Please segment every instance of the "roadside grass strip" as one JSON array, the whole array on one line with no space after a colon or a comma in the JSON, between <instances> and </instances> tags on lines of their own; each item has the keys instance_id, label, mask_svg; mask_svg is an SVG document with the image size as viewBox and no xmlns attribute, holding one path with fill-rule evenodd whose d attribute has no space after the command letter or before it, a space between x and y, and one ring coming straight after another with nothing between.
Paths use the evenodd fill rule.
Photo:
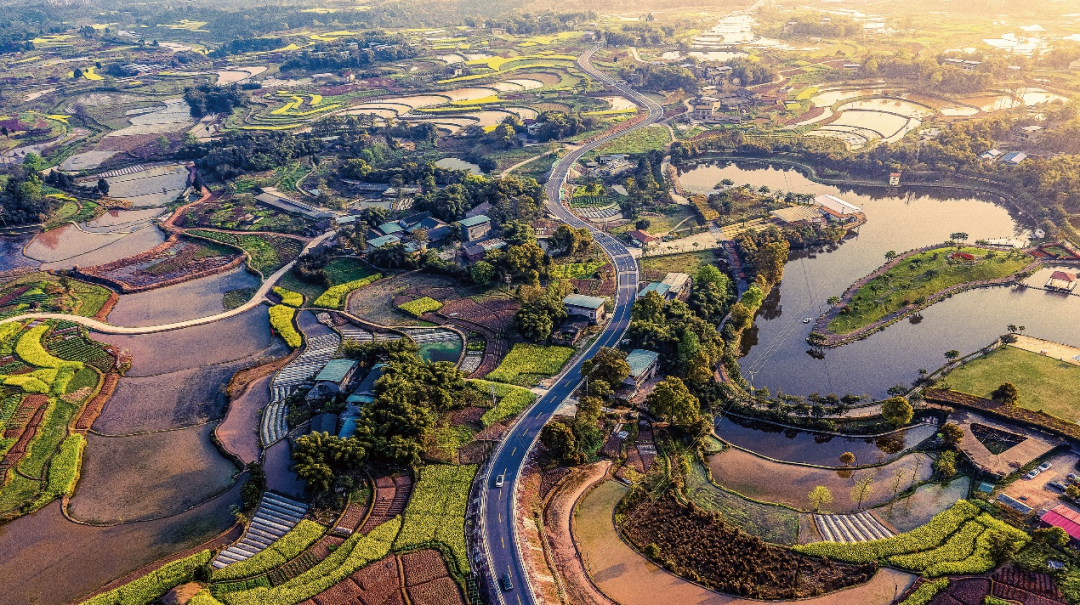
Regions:
<instances>
[{"instance_id":1,"label":"roadside grass strip","mask_svg":"<svg viewBox=\"0 0 1080 605\"><path fill-rule=\"evenodd\" d=\"M933 598L937 594L949 586L949 578L942 578L936 581L926 582L920 586L907 598L899 605L927 605Z\"/></svg>"},{"instance_id":2,"label":"roadside grass strip","mask_svg":"<svg viewBox=\"0 0 1080 605\"><path fill-rule=\"evenodd\" d=\"M304 297L302 294L277 286L275 286L272 291L281 298L283 304L293 307L300 307L304 301Z\"/></svg>"},{"instance_id":3,"label":"roadside grass strip","mask_svg":"<svg viewBox=\"0 0 1080 605\"><path fill-rule=\"evenodd\" d=\"M883 561L893 566L930 577L957 575L979 574L994 568L997 564L991 550L996 536L1002 536L1016 546L1018 551L1031 540L1028 534L984 513L979 514L978 508L966 501L959 501L953 507L935 516L928 524L909 532L886 539L860 543L844 543L824 542L795 547L800 552L853 563L865 563L873 561Z\"/></svg>"},{"instance_id":4,"label":"roadside grass strip","mask_svg":"<svg viewBox=\"0 0 1080 605\"><path fill-rule=\"evenodd\" d=\"M605 265L606 261L597 260L593 261L580 262L552 265L549 270L552 278L559 279L576 279L589 278Z\"/></svg>"},{"instance_id":5,"label":"roadside grass strip","mask_svg":"<svg viewBox=\"0 0 1080 605\"><path fill-rule=\"evenodd\" d=\"M541 380L558 373L576 350L570 347L536 345L525 343L517 343L502 361L499 366L485 377L488 380L528 387L534 386Z\"/></svg>"},{"instance_id":6,"label":"roadside grass strip","mask_svg":"<svg viewBox=\"0 0 1080 605\"><path fill-rule=\"evenodd\" d=\"M383 277L381 273L376 273L360 279L333 286L323 293L314 301L313 306L337 309L342 309L348 295L355 290L375 282Z\"/></svg>"},{"instance_id":7,"label":"roadside grass strip","mask_svg":"<svg viewBox=\"0 0 1080 605\"><path fill-rule=\"evenodd\" d=\"M418 318L428 312L437 311L442 308L443 304L436 300L425 296L399 305L398 308L411 315Z\"/></svg>"},{"instance_id":8,"label":"roadside grass strip","mask_svg":"<svg viewBox=\"0 0 1080 605\"><path fill-rule=\"evenodd\" d=\"M293 321L296 311L294 308L286 305L274 305L269 311L271 325L275 331L279 334L290 348L295 349L300 347L302 343L302 338L295 328Z\"/></svg>"},{"instance_id":9,"label":"roadside grass strip","mask_svg":"<svg viewBox=\"0 0 1080 605\"><path fill-rule=\"evenodd\" d=\"M819 542L794 547L796 551L809 555L820 556L839 561L851 563L867 563L884 559L894 556L915 553L935 548L947 538L958 531L964 524L978 516L980 511L976 506L965 500L959 500L955 505L933 517L929 523L913 530L885 539L855 543Z\"/></svg>"},{"instance_id":10,"label":"roadside grass strip","mask_svg":"<svg viewBox=\"0 0 1080 605\"><path fill-rule=\"evenodd\" d=\"M293 605L315 596L339 582L369 563L383 558L390 552L391 546L402 525L399 516L379 526L366 535L355 533L318 564L281 585L271 588L261 586L248 590L228 593L221 596L221 600L227 605Z\"/></svg>"},{"instance_id":11,"label":"roadside grass strip","mask_svg":"<svg viewBox=\"0 0 1080 605\"><path fill-rule=\"evenodd\" d=\"M169 563L154 571L117 588L87 600L83 605L142 605L153 602L175 587L192 579L196 569L209 563L212 553L208 550L204 550L194 555Z\"/></svg>"},{"instance_id":12,"label":"roadside grass strip","mask_svg":"<svg viewBox=\"0 0 1080 605\"><path fill-rule=\"evenodd\" d=\"M490 397L493 389L497 401L496 405L485 412L480 420L485 428L503 420L515 417L535 401L537 395L526 388L481 380L469 380L469 385L484 397Z\"/></svg>"},{"instance_id":13,"label":"roadside grass strip","mask_svg":"<svg viewBox=\"0 0 1080 605\"><path fill-rule=\"evenodd\" d=\"M465 537L465 517L471 483L478 469L477 465L431 465L420 468L419 477L404 514L404 525L394 544L396 550L427 546L433 543L441 543L449 548L456 560L459 570L467 574L470 568Z\"/></svg>"},{"instance_id":14,"label":"roadside grass strip","mask_svg":"<svg viewBox=\"0 0 1080 605\"><path fill-rule=\"evenodd\" d=\"M321 537L326 531L326 527L312 521L304 519L292 529L264 550L247 559L213 571L210 579L214 582L236 580L251 577L265 573L297 557Z\"/></svg>"}]
</instances>

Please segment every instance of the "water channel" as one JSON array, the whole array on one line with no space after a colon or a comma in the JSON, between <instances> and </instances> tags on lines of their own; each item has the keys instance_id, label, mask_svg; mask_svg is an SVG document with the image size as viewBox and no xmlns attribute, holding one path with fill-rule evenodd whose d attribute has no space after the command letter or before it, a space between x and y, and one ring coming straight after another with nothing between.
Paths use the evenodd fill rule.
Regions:
<instances>
[{"instance_id":1,"label":"water channel","mask_svg":"<svg viewBox=\"0 0 1080 605\"><path fill-rule=\"evenodd\" d=\"M989 344L1011 324L1026 325L1028 335L1066 343L1080 343L1080 297L1052 294L1039 290L1004 287L967 291L927 308L920 318L906 319L864 339L817 355L804 342L812 327L804 318L816 318L827 309L827 298L842 294L849 285L883 264L887 250L900 252L945 241L952 232L968 232L970 240L1018 237L1024 241L1024 231L1005 208L970 194L933 189L842 188L813 182L795 170L750 163L738 165L728 163L699 166L682 172L681 181L690 192L707 193L722 179L800 193L833 194L864 209L868 222L832 251L793 251L780 286L773 290L756 317L755 326L744 335L743 375L756 386L791 394L829 393L885 396L888 388L898 383L911 384L921 368L933 371L944 363L943 352L954 349L967 353ZM1049 276L1047 267L1026 280L1028 284L1041 286Z\"/></svg>"}]
</instances>

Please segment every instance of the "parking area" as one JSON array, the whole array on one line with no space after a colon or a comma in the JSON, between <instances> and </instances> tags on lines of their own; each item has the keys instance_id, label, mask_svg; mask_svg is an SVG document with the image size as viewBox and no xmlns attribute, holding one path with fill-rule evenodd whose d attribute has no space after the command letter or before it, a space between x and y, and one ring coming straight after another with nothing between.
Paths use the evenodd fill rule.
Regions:
<instances>
[{"instance_id":1,"label":"parking area","mask_svg":"<svg viewBox=\"0 0 1080 605\"><path fill-rule=\"evenodd\" d=\"M1021 478L1010 485L1004 490L1005 494L1018 500L1038 511L1044 508L1051 508L1058 503L1059 492L1050 490L1046 486L1049 482L1056 481L1068 486L1067 475L1071 473L1080 473L1077 468L1077 463L1080 459L1080 455L1071 450L1053 456L1049 461L1053 464L1051 468L1038 474L1034 479L1027 479Z\"/></svg>"}]
</instances>

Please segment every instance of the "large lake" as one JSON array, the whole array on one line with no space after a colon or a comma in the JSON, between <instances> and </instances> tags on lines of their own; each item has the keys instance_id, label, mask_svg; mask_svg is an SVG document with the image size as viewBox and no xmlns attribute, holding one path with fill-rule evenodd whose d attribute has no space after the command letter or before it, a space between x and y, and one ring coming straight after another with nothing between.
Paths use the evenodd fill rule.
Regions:
<instances>
[{"instance_id":1,"label":"large lake","mask_svg":"<svg viewBox=\"0 0 1080 605\"><path fill-rule=\"evenodd\" d=\"M800 193L833 194L864 209L868 222L834 251L793 251L780 286L773 290L744 339L743 373L756 386L792 394L827 393L885 396L888 388L898 383L911 384L921 367L931 371L944 364L944 352L953 349L966 353L991 343L1012 323L1027 326L1026 335L1080 345L1080 298L1007 287L967 291L927 308L920 319L901 321L861 341L825 351L824 356L813 356L805 340L813 325L802 323L805 317L817 317L826 310L828 297L841 295L851 283L882 265L887 250L900 252L945 241L952 232L966 231L972 240L1024 236L1024 231L1003 207L982 199L945 194L933 189L842 188L815 183L796 171L752 163L738 164L725 163L699 166L682 172L681 179L686 190L705 194L723 179ZM1047 280L1049 268L1030 277L1027 283L1040 286Z\"/></svg>"}]
</instances>

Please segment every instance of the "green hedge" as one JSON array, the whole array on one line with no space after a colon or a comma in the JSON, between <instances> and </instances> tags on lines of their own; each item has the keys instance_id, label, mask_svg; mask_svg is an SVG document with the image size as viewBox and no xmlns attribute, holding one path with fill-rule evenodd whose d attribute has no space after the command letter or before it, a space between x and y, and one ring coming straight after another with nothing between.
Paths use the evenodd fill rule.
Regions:
<instances>
[{"instance_id":1,"label":"green hedge","mask_svg":"<svg viewBox=\"0 0 1080 605\"><path fill-rule=\"evenodd\" d=\"M319 307L338 309L342 308L349 293L359 288L370 284L382 278L382 274L374 274L364 278L333 286L323 293L314 301L313 305Z\"/></svg>"},{"instance_id":2,"label":"green hedge","mask_svg":"<svg viewBox=\"0 0 1080 605\"><path fill-rule=\"evenodd\" d=\"M304 301L304 296L300 293L289 290L279 286L275 286L272 291L281 298L283 304L293 307L300 307Z\"/></svg>"},{"instance_id":3,"label":"green hedge","mask_svg":"<svg viewBox=\"0 0 1080 605\"><path fill-rule=\"evenodd\" d=\"M293 318L296 312L294 308L286 305L276 305L270 308L269 313L271 325L291 348L296 349L302 345L302 338L293 324Z\"/></svg>"},{"instance_id":4,"label":"green hedge","mask_svg":"<svg viewBox=\"0 0 1080 605\"><path fill-rule=\"evenodd\" d=\"M398 308L405 312L418 318L428 312L437 311L442 308L443 304L436 300L425 296L399 305Z\"/></svg>"},{"instance_id":5,"label":"green hedge","mask_svg":"<svg viewBox=\"0 0 1080 605\"><path fill-rule=\"evenodd\" d=\"M169 563L154 571L117 588L87 600L84 605L145 605L159 598L174 587L191 580L196 569L209 563L211 559L211 552L206 549L194 555Z\"/></svg>"},{"instance_id":6,"label":"green hedge","mask_svg":"<svg viewBox=\"0 0 1080 605\"><path fill-rule=\"evenodd\" d=\"M326 558L311 568L285 583L273 588L260 587L250 590L225 594L220 597L226 605L294 605L315 596L339 582L367 564L385 557L390 551L391 545L401 526L400 516L378 526L366 536L356 532Z\"/></svg>"},{"instance_id":7,"label":"green hedge","mask_svg":"<svg viewBox=\"0 0 1080 605\"><path fill-rule=\"evenodd\" d=\"M298 556L325 533L326 528L310 520L304 519L287 533L264 550L247 559L213 571L211 580L215 582L247 578L264 573L293 559Z\"/></svg>"},{"instance_id":8,"label":"green hedge","mask_svg":"<svg viewBox=\"0 0 1080 605\"><path fill-rule=\"evenodd\" d=\"M949 583L949 578L942 578L942 579L925 583L920 586L906 599L900 605L925 605L939 592L947 587Z\"/></svg>"}]
</instances>

